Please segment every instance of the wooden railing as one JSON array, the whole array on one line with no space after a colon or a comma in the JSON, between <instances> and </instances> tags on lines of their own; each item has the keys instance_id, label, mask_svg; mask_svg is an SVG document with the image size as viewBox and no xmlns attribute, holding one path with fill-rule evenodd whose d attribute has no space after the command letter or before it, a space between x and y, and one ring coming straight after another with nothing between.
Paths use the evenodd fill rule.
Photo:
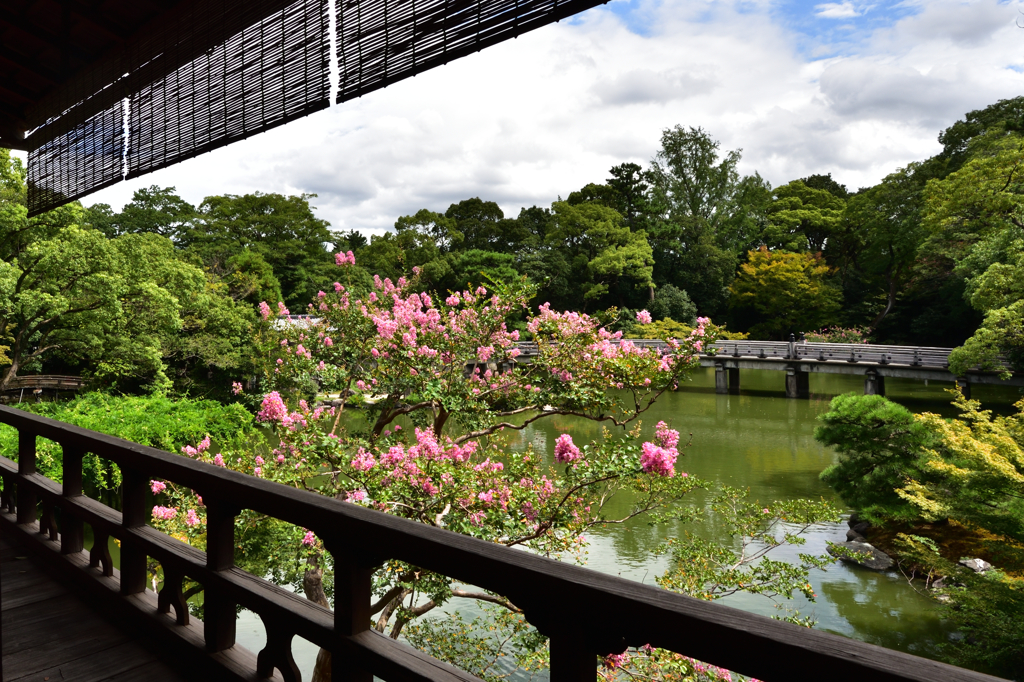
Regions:
<instances>
[{"instance_id":1,"label":"wooden railing","mask_svg":"<svg viewBox=\"0 0 1024 682\"><path fill-rule=\"evenodd\" d=\"M60 375L22 375L14 378L8 386L8 391L24 389L79 390L85 387L85 380L78 376Z\"/></svg>"},{"instance_id":2,"label":"wooden railing","mask_svg":"<svg viewBox=\"0 0 1024 682\"><path fill-rule=\"evenodd\" d=\"M291 654L291 639L297 635L331 651L334 681L369 682L374 675L389 681L464 681L476 678L371 630L371 574L386 559L398 559L504 595L523 609L529 621L550 638L551 678L554 682L594 682L597 657L647 643L765 680L825 678L836 681L981 681L995 678L822 632L796 626L439 529L2 406L0 421L19 430L17 463L0 456L0 477L3 481L1 521L7 538L17 537L51 569L79 587L78 592L174 660L189 665L196 679L301 678ZM333 612L233 566L235 517L245 508L312 530L323 540L335 563ZM208 510L206 554L147 525L149 479L164 478L200 493ZM122 512L82 495L83 454L91 452L119 466L123 475ZM235 644L236 604L258 613L267 629L267 645L256 657ZM35 471L36 437L58 442L63 448L63 484L58 484ZM205 624L190 619L181 588L186 575L205 587ZM147 556L161 563L165 581L158 595L147 590ZM107 547L110 536L120 541L120 570L115 570ZM83 552L83 524L90 524L95 541L90 553ZM4 628L17 629L18 622L5 621Z\"/></svg>"}]
</instances>

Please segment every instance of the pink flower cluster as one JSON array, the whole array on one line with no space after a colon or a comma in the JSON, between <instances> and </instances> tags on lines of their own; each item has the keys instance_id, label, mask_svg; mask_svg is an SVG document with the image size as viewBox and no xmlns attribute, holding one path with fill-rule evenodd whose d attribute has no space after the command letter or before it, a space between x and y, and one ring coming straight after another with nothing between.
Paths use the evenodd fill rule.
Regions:
<instances>
[{"instance_id":1,"label":"pink flower cluster","mask_svg":"<svg viewBox=\"0 0 1024 682\"><path fill-rule=\"evenodd\" d=\"M582 454L580 450L574 443L570 434L563 434L556 440L554 454L556 461L563 463L569 463L581 458Z\"/></svg>"},{"instance_id":2,"label":"pink flower cluster","mask_svg":"<svg viewBox=\"0 0 1024 682\"><path fill-rule=\"evenodd\" d=\"M679 432L669 428L665 421L660 421L656 426L654 442L646 442L642 443L641 468L647 473L670 477L675 475L675 465L678 455ZM686 473L681 474L686 477Z\"/></svg>"},{"instance_id":3,"label":"pink flower cluster","mask_svg":"<svg viewBox=\"0 0 1024 682\"><path fill-rule=\"evenodd\" d=\"M641 324L649 324L653 322L652 317L650 313L646 310L641 310L636 313L636 320Z\"/></svg>"},{"instance_id":4,"label":"pink flower cluster","mask_svg":"<svg viewBox=\"0 0 1024 682\"><path fill-rule=\"evenodd\" d=\"M316 541L314 533L311 531L307 531L302 539L301 544L308 547L312 547Z\"/></svg>"},{"instance_id":5,"label":"pink flower cluster","mask_svg":"<svg viewBox=\"0 0 1024 682\"><path fill-rule=\"evenodd\" d=\"M563 337L592 332L598 328L598 322L587 315L569 311L561 313L551 310L549 302L539 306L539 314L527 323L527 329L532 333L536 334L544 327L552 328L556 335Z\"/></svg>"},{"instance_id":6,"label":"pink flower cluster","mask_svg":"<svg viewBox=\"0 0 1024 682\"><path fill-rule=\"evenodd\" d=\"M674 466L678 454L676 450L664 448L649 442L644 442L641 447L642 452L641 457L641 466L644 472L669 477L675 476Z\"/></svg>"},{"instance_id":7,"label":"pink flower cluster","mask_svg":"<svg viewBox=\"0 0 1024 682\"><path fill-rule=\"evenodd\" d=\"M211 444L209 434L195 447L189 446L184 446L181 451L188 456L193 457L204 452L209 448Z\"/></svg>"},{"instance_id":8,"label":"pink flower cluster","mask_svg":"<svg viewBox=\"0 0 1024 682\"><path fill-rule=\"evenodd\" d=\"M151 490L154 495L159 494L166 489L166 485L162 481L151 480L150 484Z\"/></svg>"},{"instance_id":9,"label":"pink flower cluster","mask_svg":"<svg viewBox=\"0 0 1024 682\"><path fill-rule=\"evenodd\" d=\"M351 250L346 253L337 253L335 257L336 265L340 266L351 265L355 265L355 258L353 253Z\"/></svg>"},{"instance_id":10,"label":"pink flower cluster","mask_svg":"<svg viewBox=\"0 0 1024 682\"><path fill-rule=\"evenodd\" d=\"M655 440L661 447L676 450L680 437L678 430L669 429L668 425L663 421L659 421L656 425Z\"/></svg>"},{"instance_id":11,"label":"pink flower cluster","mask_svg":"<svg viewBox=\"0 0 1024 682\"><path fill-rule=\"evenodd\" d=\"M185 522L189 527L193 527L200 524L201 521L197 514L195 509L189 509L186 516Z\"/></svg>"},{"instance_id":12,"label":"pink flower cluster","mask_svg":"<svg viewBox=\"0 0 1024 682\"><path fill-rule=\"evenodd\" d=\"M177 514L177 509L172 507L154 506L152 514L155 519L166 520L172 520Z\"/></svg>"},{"instance_id":13,"label":"pink flower cluster","mask_svg":"<svg viewBox=\"0 0 1024 682\"><path fill-rule=\"evenodd\" d=\"M243 391L243 387L241 383L236 381L237 382L232 382L232 393L235 395L240 395Z\"/></svg>"},{"instance_id":14,"label":"pink flower cluster","mask_svg":"<svg viewBox=\"0 0 1024 682\"><path fill-rule=\"evenodd\" d=\"M613 654L606 656L603 662L604 667L613 670L622 666L628 662L630 657L628 653L626 652L620 654Z\"/></svg>"},{"instance_id":15,"label":"pink flower cluster","mask_svg":"<svg viewBox=\"0 0 1024 682\"><path fill-rule=\"evenodd\" d=\"M261 405L261 409L257 416L257 420L263 422L279 422L287 416L288 412L280 395L276 390L265 395Z\"/></svg>"}]
</instances>

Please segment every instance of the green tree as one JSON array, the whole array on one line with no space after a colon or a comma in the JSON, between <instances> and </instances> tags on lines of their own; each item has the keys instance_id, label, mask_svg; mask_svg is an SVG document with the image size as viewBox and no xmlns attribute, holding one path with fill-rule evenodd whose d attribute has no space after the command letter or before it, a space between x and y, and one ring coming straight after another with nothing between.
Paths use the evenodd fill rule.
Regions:
<instances>
[{"instance_id":1,"label":"green tree","mask_svg":"<svg viewBox=\"0 0 1024 682\"><path fill-rule=\"evenodd\" d=\"M654 264L651 249L644 232L633 232L622 223L622 216L612 209L590 202L573 206L566 202L556 202L552 204L554 223L546 238L550 246L567 251L574 281L579 285L583 302L594 302L609 293L610 287L625 279L631 282L634 289L646 289L651 285Z\"/></svg>"},{"instance_id":2,"label":"green tree","mask_svg":"<svg viewBox=\"0 0 1024 682\"><path fill-rule=\"evenodd\" d=\"M937 139L943 146L943 150L935 159L943 164L942 175L956 171L973 156L980 139L997 141L1004 137L1021 136L1024 132L1024 96L1000 101L982 109L971 111L940 134Z\"/></svg>"},{"instance_id":3,"label":"green tree","mask_svg":"<svg viewBox=\"0 0 1024 682\"><path fill-rule=\"evenodd\" d=\"M396 222L396 231L372 236L370 243L361 250L360 259L360 266L379 275L396 281L399 277L411 275L413 268L425 269L424 279L434 284L441 282L452 275L451 256L443 253L434 237L422 227L422 223L412 221L406 216ZM421 211L413 218L417 221L425 216L426 211ZM436 213L429 214L444 219Z\"/></svg>"},{"instance_id":4,"label":"green tree","mask_svg":"<svg viewBox=\"0 0 1024 682\"><path fill-rule=\"evenodd\" d=\"M951 367L961 373L977 363L993 370L997 354L1008 354L1015 366L1024 367L1024 302L1024 287L1021 283L1021 249L1024 244L1024 185L1019 176L1024 163L1024 141L996 132L998 142L987 144L955 172L942 179L929 182L925 194L925 226L930 232L921 251L930 257L929 270L963 280L964 296L984 318L980 327L951 358Z\"/></svg>"},{"instance_id":5,"label":"green tree","mask_svg":"<svg viewBox=\"0 0 1024 682\"><path fill-rule=\"evenodd\" d=\"M817 329L830 323L841 306L842 292L829 281L830 269L824 262L820 254L772 252L763 247L748 253L748 262L743 264L731 288L730 308L737 317L747 322L752 334L770 338L783 338L786 333Z\"/></svg>"},{"instance_id":6,"label":"green tree","mask_svg":"<svg viewBox=\"0 0 1024 682\"><path fill-rule=\"evenodd\" d=\"M174 187L161 188L156 185L134 191L132 201L125 205L121 212L117 214L112 213L109 206L101 204L88 208L91 225L111 238L124 234L154 233L178 241L190 230L197 215L196 208L177 195Z\"/></svg>"},{"instance_id":7,"label":"green tree","mask_svg":"<svg viewBox=\"0 0 1024 682\"><path fill-rule=\"evenodd\" d=\"M984 556L994 563L1009 561L1019 566L1024 557L1020 549L1024 536L1024 401L1017 402L1017 414L993 418L990 412L980 410L980 404L958 395L955 401L960 417L948 420L929 413L916 415L882 397L850 395L836 397L815 432L816 439L839 450L840 460L821 475L858 512L877 525L895 521L918 525L930 522L948 528L951 520L977 534ZM952 662L978 667L998 675L1012 676L1018 672L1024 645L1024 592L1019 581L996 569L982 576L957 565L961 553L959 545L946 549L941 541L917 535L917 529L898 536L898 545L906 557L924 569L924 574L945 576L946 585L937 592L947 600L946 613L966 636L945 646L943 656Z\"/></svg>"},{"instance_id":8,"label":"green tree","mask_svg":"<svg viewBox=\"0 0 1024 682\"><path fill-rule=\"evenodd\" d=\"M446 282L445 290L459 291L469 289L473 289L482 284L486 284L491 281L513 281L521 277L516 269L515 257L511 254L473 249L456 254L452 267L452 277Z\"/></svg>"},{"instance_id":9,"label":"green tree","mask_svg":"<svg viewBox=\"0 0 1024 682\"><path fill-rule=\"evenodd\" d=\"M921 195L923 184L919 176L917 163L889 175L879 184L851 198L843 218L845 230L839 249L850 249L836 260L842 261L845 255L853 267L848 269L844 267L844 284L850 279L858 280L857 286L869 289L868 296L882 295L885 304L874 315L869 327L876 328L893 309L914 273L918 251L926 233L921 223Z\"/></svg>"},{"instance_id":10,"label":"green tree","mask_svg":"<svg viewBox=\"0 0 1024 682\"><path fill-rule=\"evenodd\" d=\"M671 320L693 326L697 313L696 307L692 302L686 292L670 284L659 287L656 291L654 300L649 307L649 311L655 320Z\"/></svg>"},{"instance_id":11,"label":"green tree","mask_svg":"<svg viewBox=\"0 0 1024 682\"><path fill-rule=\"evenodd\" d=\"M677 127L663 131L660 150L652 162L649 179L652 186L651 197L657 218L650 235L659 274L657 284L670 283L687 291L702 314L715 315L724 308L740 254L757 245L764 227L766 207L770 198L770 186L758 175L741 177L737 169L741 155L739 149L722 153L718 142L702 129Z\"/></svg>"},{"instance_id":12,"label":"green tree","mask_svg":"<svg viewBox=\"0 0 1024 682\"><path fill-rule=\"evenodd\" d=\"M303 305L315 296L316 291L330 285L333 260L329 248L338 237L329 230L329 224L315 216L308 200L316 195L285 196L278 194L256 194L215 196L207 197L198 208L199 215L183 232L178 245L198 256L206 267L218 271L233 256L245 250L257 251L271 266L280 284L285 303Z\"/></svg>"},{"instance_id":13,"label":"green tree","mask_svg":"<svg viewBox=\"0 0 1024 682\"><path fill-rule=\"evenodd\" d=\"M811 189L827 191L834 196L845 201L850 198L850 193L845 185L838 182L833 179L830 173L824 175L820 174L816 174L800 179L803 184Z\"/></svg>"},{"instance_id":14,"label":"green tree","mask_svg":"<svg viewBox=\"0 0 1024 682\"><path fill-rule=\"evenodd\" d=\"M763 242L771 248L780 248L788 251L799 252L803 251L822 252L838 231L842 220L846 202L827 190L811 188L798 179L788 184L773 189L774 199L767 207L768 223L762 235Z\"/></svg>"},{"instance_id":15,"label":"green tree","mask_svg":"<svg viewBox=\"0 0 1024 682\"><path fill-rule=\"evenodd\" d=\"M896 493L911 477L920 476L923 450L934 443L934 434L906 408L883 397L848 394L833 398L828 411L818 418L821 423L815 430L815 437L819 442L837 449L839 460L822 471L821 478L866 520L879 525L890 520L914 521L920 518L919 511L907 500Z\"/></svg>"}]
</instances>

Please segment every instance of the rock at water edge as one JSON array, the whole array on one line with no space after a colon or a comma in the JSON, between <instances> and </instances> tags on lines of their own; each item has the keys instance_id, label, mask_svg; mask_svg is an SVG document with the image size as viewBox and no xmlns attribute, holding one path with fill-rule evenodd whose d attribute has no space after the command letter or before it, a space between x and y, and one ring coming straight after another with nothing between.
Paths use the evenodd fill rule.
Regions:
<instances>
[{"instance_id":1,"label":"rock at water edge","mask_svg":"<svg viewBox=\"0 0 1024 682\"><path fill-rule=\"evenodd\" d=\"M958 563L962 566L966 567L977 573L983 573L992 569L993 565L979 558L965 558L960 559Z\"/></svg>"},{"instance_id":2,"label":"rock at water edge","mask_svg":"<svg viewBox=\"0 0 1024 682\"><path fill-rule=\"evenodd\" d=\"M860 565L875 570L890 570L895 564L894 560L882 551L865 542L848 541L841 543L835 543L828 548L828 552L843 561Z\"/></svg>"}]
</instances>

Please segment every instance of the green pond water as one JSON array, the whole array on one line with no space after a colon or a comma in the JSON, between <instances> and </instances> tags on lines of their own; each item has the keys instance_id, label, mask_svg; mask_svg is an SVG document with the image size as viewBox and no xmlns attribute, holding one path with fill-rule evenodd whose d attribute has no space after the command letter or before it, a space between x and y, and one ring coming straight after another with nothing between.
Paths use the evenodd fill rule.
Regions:
<instances>
[{"instance_id":1,"label":"green pond water","mask_svg":"<svg viewBox=\"0 0 1024 682\"><path fill-rule=\"evenodd\" d=\"M783 393L784 372L743 370L740 395L715 395L713 370L699 370L681 390L664 396L643 418L644 437L649 437L660 419L683 433L682 442L692 433L692 445L683 450L676 469L719 484L750 489L752 498L764 501L803 498L837 499L819 479L820 472L836 458L832 451L819 445L813 438L816 416L827 410L831 396L863 389L863 378L839 375L811 375L811 399L787 399ZM916 592L899 572L882 573L837 562L825 571L813 570L810 579L818 598L814 604L801 597L790 603L803 614L815 617L819 629L922 656L934 657L936 644L950 636L931 599ZM665 561L652 555L659 543L686 530L711 538L721 537L713 523L651 526L639 519L627 524L598 529L588 535L590 546L587 564L592 569L651 584L666 568ZM512 447L522 448L528 445L551 458L556 437L568 431L579 445L600 437L601 426L592 422L559 416L537 422L519 433ZM953 415L947 392L950 383L887 379L887 396L914 410ZM1013 402L1021 397L1016 388L975 386L973 397L999 412L1009 411ZM243 611L238 624L238 643L258 652L266 640L262 624L257 616ZM844 541L847 524L828 524L810 534L803 552L824 553L827 541ZM722 601L731 606L766 615L777 613L771 602L757 596L735 595ZM309 679L317 649L296 637L293 650L305 679ZM694 494L694 504L704 504L707 494ZM464 612L474 612L472 605L463 605ZM775 558L788 556L780 551Z\"/></svg>"}]
</instances>

